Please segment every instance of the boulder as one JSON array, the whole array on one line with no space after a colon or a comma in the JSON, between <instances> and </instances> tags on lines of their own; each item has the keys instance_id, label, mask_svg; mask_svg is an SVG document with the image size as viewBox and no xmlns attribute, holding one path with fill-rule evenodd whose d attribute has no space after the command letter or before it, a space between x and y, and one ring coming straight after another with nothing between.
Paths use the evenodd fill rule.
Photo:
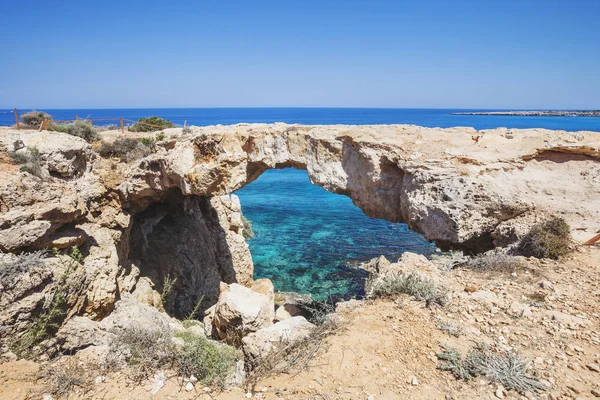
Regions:
<instances>
[{"instance_id":1,"label":"boulder","mask_svg":"<svg viewBox=\"0 0 600 400\"><path fill-rule=\"evenodd\" d=\"M248 359L253 360L281 347L285 346L306 338L315 326L309 322L302 316L297 316L286 319L268 327L259 330L247 336L242 339L243 349L244 353Z\"/></svg>"},{"instance_id":2,"label":"boulder","mask_svg":"<svg viewBox=\"0 0 600 400\"><path fill-rule=\"evenodd\" d=\"M213 323L219 338L224 340L230 344L238 345L244 336L268 326L272 325L274 317L274 302L266 295L255 292L250 289L237 284L223 285L219 299L215 307L215 311Z\"/></svg>"},{"instance_id":3,"label":"boulder","mask_svg":"<svg viewBox=\"0 0 600 400\"><path fill-rule=\"evenodd\" d=\"M165 313L159 311L155 308L140 302L131 295L123 292L121 300L116 303L114 311L100 322L99 327L104 330L113 333L117 333L126 329L135 324L141 327L152 329L153 328L162 329L166 328L180 330L184 329L178 321L170 317Z\"/></svg>"},{"instance_id":4,"label":"boulder","mask_svg":"<svg viewBox=\"0 0 600 400\"><path fill-rule=\"evenodd\" d=\"M76 316L67 321L66 325L63 325L57 333L56 337L62 349L66 351L75 351L90 346L98 346L107 345L112 334L99 328L99 323L86 317Z\"/></svg>"}]
</instances>

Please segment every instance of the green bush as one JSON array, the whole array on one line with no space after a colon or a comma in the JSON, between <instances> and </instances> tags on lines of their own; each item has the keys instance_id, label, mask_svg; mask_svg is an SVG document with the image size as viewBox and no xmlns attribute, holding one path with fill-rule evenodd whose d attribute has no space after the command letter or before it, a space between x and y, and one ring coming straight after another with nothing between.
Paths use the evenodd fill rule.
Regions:
<instances>
[{"instance_id":1,"label":"green bush","mask_svg":"<svg viewBox=\"0 0 600 400\"><path fill-rule=\"evenodd\" d=\"M110 157L114 157L118 158L122 161L129 161L149 155L153 151L150 147L143 144L140 140L131 138L125 138L121 139L118 139L111 143L103 141L98 151L101 156L106 158Z\"/></svg>"},{"instance_id":2,"label":"green bush","mask_svg":"<svg viewBox=\"0 0 600 400\"><path fill-rule=\"evenodd\" d=\"M184 344L177 356L176 363L176 368L182 376L188 377L194 375L201 382L206 385L211 385L224 386L228 378L231 374L236 364L241 358L240 352L234 348L226 345L189 332L178 333L177 336L184 340Z\"/></svg>"},{"instance_id":3,"label":"green bush","mask_svg":"<svg viewBox=\"0 0 600 400\"><path fill-rule=\"evenodd\" d=\"M24 124L29 127L38 128L43 121L52 121L52 116L46 112L34 111L29 112L21 115L21 119Z\"/></svg>"},{"instance_id":4,"label":"green bush","mask_svg":"<svg viewBox=\"0 0 600 400\"><path fill-rule=\"evenodd\" d=\"M561 256L567 254L570 250L571 240L570 227L563 218L553 218L543 223L533 226L529 233L522 238L518 245L517 252L523 256L541 258L557 259Z\"/></svg>"},{"instance_id":5,"label":"green bush","mask_svg":"<svg viewBox=\"0 0 600 400\"><path fill-rule=\"evenodd\" d=\"M481 376L485 376L493 382L502 384L506 389L515 390L519 392L533 392L537 390L544 390L549 389L537 379L527 374L527 363L520 358L515 352L493 352L486 345L479 344L470 350L465 359L463 359L459 351L451 347L443 346L443 351L436 355L441 362L438 368L450 372L458 379L467 381L473 377Z\"/></svg>"},{"instance_id":6,"label":"green bush","mask_svg":"<svg viewBox=\"0 0 600 400\"><path fill-rule=\"evenodd\" d=\"M20 171L29 173L39 178L43 178L42 160L39 151L36 147L30 147L24 152L15 153L17 152L8 153L13 161L21 166Z\"/></svg>"},{"instance_id":7,"label":"green bush","mask_svg":"<svg viewBox=\"0 0 600 400\"><path fill-rule=\"evenodd\" d=\"M448 300L447 294L445 289L437 287L432 281L421 277L414 272L408 275L400 275L384 279L372 288L372 297L389 297L401 294L407 294L419 301L425 301L428 307L435 305L443 306L447 304Z\"/></svg>"},{"instance_id":8,"label":"green bush","mask_svg":"<svg viewBox=\"0 0 600 400\"><path fill-rule=\"evenodd\" d=\"M138 119L138 122L128 128L129 131L136 132L149 132L158 131L163 129L176 127L173 123L157 116L152 116L150 117L143 117ZM145 125L149 123L151 125Z\"/></svg>"},{"instance_id":9,"label":"green bush","mask_svg":"<svg viewBox=\"0 0 600 400\"><path fill-rule=\"evenodd\" d=\"M90 123L84 120L78 120L68 124L52 124L48 126L48 131L54 131L66 133L75 136L82 138L88 142L94 142L99 140L99 136L97 132Z\"/></svg>"}]
</instances>

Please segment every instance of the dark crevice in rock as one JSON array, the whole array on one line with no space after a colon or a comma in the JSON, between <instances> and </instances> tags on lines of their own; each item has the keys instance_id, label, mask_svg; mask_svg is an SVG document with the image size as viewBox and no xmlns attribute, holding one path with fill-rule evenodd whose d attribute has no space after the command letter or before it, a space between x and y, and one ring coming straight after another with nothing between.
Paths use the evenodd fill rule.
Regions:
<instances>
[{"instance_id":1,"label":"dark crevice in rock","mask_svg":"<svg viewBox=\"0 0 600 400\"><path fill-rule=\"evenodd\" d=\"M208 198L195 196L184 196L173 191L170 198L151 205L133 217L131 231L128 240L128 258L124 263L130 262L139 269L140 279L148 278L160 294L165 291L164 283L168 280L174 283L169 293L164 296L164 306L168 313L179 318L185 317L192 311L199 300L203 298L199 313L216 303L219 293L219 282L234 283L236 279L230 251L226 241L226 234L219 224L218 216Z\"/></svg>"}]
</instances>

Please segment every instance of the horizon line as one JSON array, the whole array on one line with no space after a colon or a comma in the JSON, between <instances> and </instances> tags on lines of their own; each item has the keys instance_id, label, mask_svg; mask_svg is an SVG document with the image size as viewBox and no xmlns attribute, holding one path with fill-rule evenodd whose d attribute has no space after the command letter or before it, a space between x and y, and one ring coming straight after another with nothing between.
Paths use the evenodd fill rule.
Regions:
<instances>
[{"instance_id":1,"label":"horizon line","mask_svg":"<svg viewBox=\"0 0 600 400\"><path fill-rule=\"evenodd\" d=\"M321 106L228 106L220 106L216 107L93 107L89 108L83 107L61 107L57 108L51 107L16 107L17 110L61 110L137 110L160 109L164 110L187 109L364 109L407 110L471 110L494 111L599 111L600 108L548 108L544 107L532 108L487 108L465 107L359 107ZM15 107L9 108L0 108L0 109L12 111Z\"/></svg>"}]
</instances>

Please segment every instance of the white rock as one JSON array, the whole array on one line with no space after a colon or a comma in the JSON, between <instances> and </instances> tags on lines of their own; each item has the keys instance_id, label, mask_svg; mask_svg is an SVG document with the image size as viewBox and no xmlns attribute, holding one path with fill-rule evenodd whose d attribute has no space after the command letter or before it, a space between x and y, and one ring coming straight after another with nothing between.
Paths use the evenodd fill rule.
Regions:
<instances>
[{"instance_id":1,"label":"white rock","mask_svg":"<svg viewBox=\"0 0 600 400\"><path fill-rule=\"evenodd\" d=\"M219 337L228 343L233 344L239 344L242 338L265 327L272 325L274 317L274 302L266 295L255 292L250 289L234 283L230 285L224 285L215 308L213 323Z\"/></svg>"},{"instance_id":2,"label":"white rock","mask_svg":"<svg viewBox=\"0 0 600 400\"><path fill-rule=\"evenodd\" d=\"M187 382L186 387L185 385L185 390L188 392L192 391L194 388L194 384L191 382Z\"/></svg>"},{"instance_id":3,"label":"white rock","mask_svg":"<svg viewBox=\"0 0 600 400\"><path fill-rule=\"evenodd\" d=\"M281 344L291 344L308 336L314 325L309 322L302 316L297 316L286 319L268 327L262 329L243 338L242 342L243 346L244 354L251 360L267 353L271 351Z\"/></svg>"}]
</instances>

